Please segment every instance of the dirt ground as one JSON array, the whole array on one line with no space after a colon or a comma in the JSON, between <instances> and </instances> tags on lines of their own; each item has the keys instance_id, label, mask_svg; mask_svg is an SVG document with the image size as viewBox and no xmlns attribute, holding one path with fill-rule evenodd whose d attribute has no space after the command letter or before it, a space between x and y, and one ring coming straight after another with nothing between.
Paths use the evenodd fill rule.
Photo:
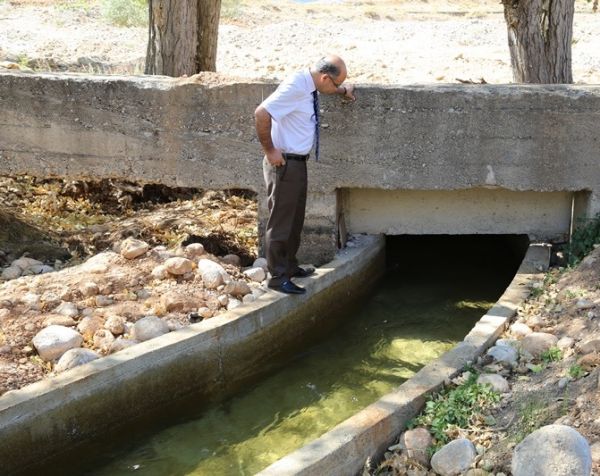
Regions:
<instances>
[{"instance_id":1,"label":"dirt ground","mask_svg":"<svg viewBox=\"0 0 600 476\"><path fill-rule=\"evenodd\" d=\"M328 52L339 53L349 65L349 81L361 84L447 83L460 79L498 83L511 83L510 61L501 4L496 1L409 0L337 1L300 2L267 0L229 2L221 23L217 67L220 72L237 77L279 79ZM215 246L209 252L220 257L232 252L243 258L242 267L256 256L256 205L252 196L198 191L152 191L151 195L168 194L163 203L149 203L136 185L88 187L78 183L3 178L0 187L4 207L46 231L75 255L71 263L48 263L59 269L114 246L128 236L141 238L153 246L164 245L174 251L186 238L202 236ZM470 430L489 449L484 459L491 470L509 474L511 449L523 436L539 426L556 421L575 426L592 444L600 441L600 401L598 391L600 353L589 353L581 364L584 373L561 384L583 355L577 345L600 336L600 249L576 271L550 273L539 295L529 300L519 312L519 319L535 329L573 338L573 344L559 359L536 370L510 374L511 392L493 412L495 424ZM114 307L99 306L74 291L80 281L91 279L68 269L46 275L24 277L0 285L0 395L50 375L54 364L40 360L30 340L54 314L49 305L31 306L31 294L73 301L81 309L96 309L99 316L122 314L134 321L149 310L170 320L172 326L187 325L187 303L167 312L164 294L198 295L196 303L210 301L197 278L191 277L154 282L147 275L157 262L154 254L133 262L116 257L121 277L101 273L94 277ZM145 27L118 28L102 20L97 1L0 0L0 61L44 71L71 71L89 73L139 74L143 68L147 31ZM577 1L574 27L573 60L575 82L600 85L600 17L591 12L591 3ZM223 263L232 276L242 280L241 267ZM582 298L594 304L584 309L576 305ZM227 309L211 300L216 311ZM597 458L593 474L600 474ZM92 337L84 345L93 348Z\"/></svg>"}]
</instances>

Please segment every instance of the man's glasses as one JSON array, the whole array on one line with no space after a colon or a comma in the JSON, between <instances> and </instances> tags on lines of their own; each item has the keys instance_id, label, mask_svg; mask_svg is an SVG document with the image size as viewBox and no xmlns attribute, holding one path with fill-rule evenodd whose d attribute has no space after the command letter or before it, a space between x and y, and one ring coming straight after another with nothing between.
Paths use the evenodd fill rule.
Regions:
<instances>
[{"instance_id":1,"label":"man's glasses","mask_svg":"<svg viewBox=\"0 0 600 476\"><path fill-rule=\"evenodd\" d=\"M335 82L333 78L329 75L326 76L329 78L336 88L339 88L341 86L342 82L338 84L338 83Z\"/></svg>"}]
</instances>

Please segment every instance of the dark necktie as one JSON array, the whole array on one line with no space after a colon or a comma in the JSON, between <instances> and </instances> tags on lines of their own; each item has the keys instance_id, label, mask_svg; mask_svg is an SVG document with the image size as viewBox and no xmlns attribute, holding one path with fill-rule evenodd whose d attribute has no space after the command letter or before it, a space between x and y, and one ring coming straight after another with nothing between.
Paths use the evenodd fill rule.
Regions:
<instances>
[{"instance_id":1,"label":"dark necktie","mask_svg":"<svg viewBox=\"0 0 600 476\"><path fill-rule=\"evenodd\" d=\"M316 90L312 92L313 98L313 103L315 119L315 160L319 161L319 135L320 131L319 108L319 102L318 93Z\"/></svg>"}]
</instances>

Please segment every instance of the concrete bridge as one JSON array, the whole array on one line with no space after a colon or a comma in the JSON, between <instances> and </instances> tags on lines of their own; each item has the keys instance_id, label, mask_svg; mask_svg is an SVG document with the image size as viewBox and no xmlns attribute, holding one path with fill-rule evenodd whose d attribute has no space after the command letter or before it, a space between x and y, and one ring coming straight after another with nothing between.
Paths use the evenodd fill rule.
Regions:
<instances>
[{"instance_id":1,"label":"concrete bridge","mask_svg":"<svg viewBox=\"0 0 600 476\"><path fill-rule=\"evenodd\" d=\"M528 234L532 239L565 240L575 217L591 217L600 212L600 86L482 85L433 85L429 86L361 87L355 104L328 97L323 100L322 160L309 164L309 194L303 253L303 260L322 263L330 259L346 233L425 234ZM210 189L244 188L256 191L264 204L260 148L254 134L253 110L277 85L265 83L228 83L211 73L183 79L159 77L107 77L72 75L37 75L4 73L0 75L0 174L23 174L93 179L102 177ZM261 205L260 221L266 217Z\"/></svg>"}]
</instances>

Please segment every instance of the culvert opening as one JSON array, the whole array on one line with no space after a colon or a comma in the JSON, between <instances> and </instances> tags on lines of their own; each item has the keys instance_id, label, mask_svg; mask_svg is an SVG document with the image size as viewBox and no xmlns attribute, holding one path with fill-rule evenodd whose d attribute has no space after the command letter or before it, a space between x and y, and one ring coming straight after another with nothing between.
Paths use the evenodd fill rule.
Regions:
<instances>
[{"instance_id":1,"label":"culvert opening","mask_svg":"<svg viewBox=\"0 0 600 476\"><path fill-rule=\"evenodd\" d=\"M97 448L84 469L78 468L72 473L62 470L62 475L73 474L115 475L128 474L134 469L144 469L145 474L252 474L323 434L334 426L397 387L427 363L451 348L466 335L476 322L499 298L515 273L527 246L527 236L403 236L387 238L387 272L372 294L360 304L347 309L340 324L327 338L305 349L275 372L225 402L202 408L186 406L186 414L173 415L171 411L167 420L153 419L146 430L113 444Z\"/></svg>"}]
</instances>

